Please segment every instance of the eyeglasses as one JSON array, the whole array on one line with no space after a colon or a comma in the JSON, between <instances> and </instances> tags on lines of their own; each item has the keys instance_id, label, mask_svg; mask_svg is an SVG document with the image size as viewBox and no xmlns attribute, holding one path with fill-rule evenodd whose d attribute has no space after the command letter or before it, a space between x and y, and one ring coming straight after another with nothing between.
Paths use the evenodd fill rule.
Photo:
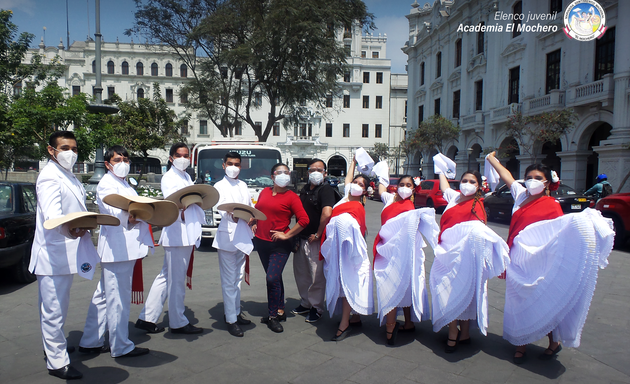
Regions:
<instances>
[{"instance_id":1,"label":"eyeglasses","mask_svg":"<svg viewBox=\"0 0 630 384\"><path fill-rule=\"evenodd\" d=\"M290 175L290 171L286 170L276 170L274 173L274 175L279 175L283 174Z\"/></svg>"},{"instance_id":2,"label":"eyeglasses","mask_svg":"<svg viewBox=\"0 0 630 384\"><path fill-rule=\"evenodd\" d=\"M322 168L309 168L308 171L309 173L318 172L323 173L325 170Z\"/></svg>"}]
</instances>

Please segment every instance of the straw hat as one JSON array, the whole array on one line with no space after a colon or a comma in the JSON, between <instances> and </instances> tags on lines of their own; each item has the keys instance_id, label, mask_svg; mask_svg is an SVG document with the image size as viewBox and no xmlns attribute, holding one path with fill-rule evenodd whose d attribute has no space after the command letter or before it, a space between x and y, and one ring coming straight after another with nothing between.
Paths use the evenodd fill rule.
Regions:
<instances>
[{"instance_id":1,"label":"straw hat","mask_svg":"<svg viewBox=\"0 0 630 384\"><path fill-rule=\"evenodd\" d=\"M252 218L259 220L266 220L267 218L265 214L255 208L251 207L251 206L239 203L227 203L221 205L217 207L218 210L222 210L228 212L232 212L233 217L242 219L248 221Z\"/></svg>"},{"instance_id":2,"label":"straw hat","mask_svg":"<svg viewBox=\"0 0 630 384\"><path fill-rule=\"evenodd\" d=\"M219 192L212 186L205 184L199 184L195 185L192 185L179 190L164 199L174 202L177 205L179 209L185 209L192 204L198 204L204 210L210 209L219 201Z\"/></svg>"},{"instance_id":3,"label":"straw hat","mask_svg":"<svg viewBox=\"0 0 630 384\"><path fill-rule=\"evenodd\" d=\"M120 220L114 216L84 211L70 213L62 217L46 220L44 223L44 228L50 230L62 225L67 224L71 230L78 229L94 229L98 227L98 225L107 225L116 226L120 225Z\"/></svg>"},{"instance_id":4,"label":"straw hat","mask_svg":"<svg viewBox=\"0 0 630 384\"><path fill-rule=\"evenodd\" d=\"M173 202L165 200L161 200L140 196L125 196L117 194L109 194L103 198L103 202L114 207L127 211L136 218L150 224L163 227L171 225L176 221L179 214L179 208Z\"/></svg>"}]
</instances>

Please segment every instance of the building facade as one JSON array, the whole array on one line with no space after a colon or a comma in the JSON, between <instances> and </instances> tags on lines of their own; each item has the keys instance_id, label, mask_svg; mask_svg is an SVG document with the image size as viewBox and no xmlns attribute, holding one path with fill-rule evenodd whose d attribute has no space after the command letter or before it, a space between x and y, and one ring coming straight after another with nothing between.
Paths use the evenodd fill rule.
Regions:
<instances>
[{"instance_id":1,"label":"building facade","mask_svg":"<svg viewBox=\"0 0 630 384\"><path fill-rule=\"evenodd\" d=\"M453 1L438 1L421 7L415 2L409 16L409 40L403 49L408 56L408 130L414 129L428 116L439 113L460 126L461 133L458 139L446 146L446 155L457 161L459 174L469 167L483 170L484 154L496 148L504 156L502 160L517 178L523 177L524 170L532 161L542 162L557 170L563 182L579 190L589 187L599 173L606 173L615 191L630 168L630 50L623 46L623 36L630 34L630 25L624 22L630 15L630 1L600 1L605 11L607 31L600 39L581 41L568 38L563 31L563 16L570 0L541 0L527 1L505 0ZM535 143L532 156L527 155L506 132L508 118L519 111L526 116L563 108L572 108L577 115L574 128L556 143ZM426 176L433 176L432 156L424 158L418 153L413 156L410 169L422 168ZM630 191L630 183L626 183L623 191Z\"/></svg>"}]
</instances>

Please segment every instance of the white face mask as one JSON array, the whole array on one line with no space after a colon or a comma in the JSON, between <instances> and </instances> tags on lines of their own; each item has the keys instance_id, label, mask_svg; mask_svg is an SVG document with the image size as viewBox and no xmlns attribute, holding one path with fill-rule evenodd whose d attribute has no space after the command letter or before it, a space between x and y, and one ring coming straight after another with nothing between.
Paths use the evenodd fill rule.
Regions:
<instances>
[{"instance_id":1,"label":"white face mask","mask_svg":"<svg viewBox=\"0 0 630 384\"><path fill-rule=\"evenodd\" d=\"M397 192L399 196L403 199L407 199L408 198L413 194L413 190L411 188L405 187L398 187Z\"/></svg>"},{"instance_id":2,"label":"white face mask","mask_svg":"<svg viewBox=\"0 0 630 384\"><path fill-rule=\"evenodd\" d=\"M284 174L278 174L280 175L275 175L274 183L279 187L283 188L287 186L290 182L290 175Z\"/></svg>"},{"instance_id":3,"label":"white face mask","mask_svg":"<svg viewBox=\"0 0 630 384\"><path fill-rule=\"evenodd\" d=\"M186 158L182 157L178 158L175 158L172 160L173 166L177 169L181 171L185 171L188 167L190 164L190 160Z\"/></svg>"},{"instance_id":4,"label":"white face mask","mask_svg":"<svg viewBox=\"0 0 630 384\"><path fill-rule=\"evenodd\" d=\"M464 196L468 196L472 195L477 192L478 189L476 185L474 185L471 183L460 183L460 191Z\"/></svg>"},{"instance_id":5,"label":"white face mask","mask_svg":"<svg viewBox=\"0 0 630 384\"><path fill-rule=\"evenodd\" d=\"M114 165L113 168L113 173L118 177L123 178L127 176L130 170L130 164L121 161L121 162Z\"/></svg>"},{"instance_id":6,"label":"white face mask","mask_svg":"<svg viewBox=\"0 0 630 384\"><path fill-rule=\"evenodd\" d=\"M229 178L236 179L238 176L240 172L240 168L233 165L232 165L225 167L225 173Z\"/></svg>"},{"instance_id":7,"label":"white face mask","mask_svg":"<svg viewBox=\"0 0 630 384\"><path fill-rule=\"evenodd\" d=\"M72 171L72 168L75 164L77 160L78 156L77 154L70 150L64 151L59 151L56 149L54 150L59 152L55 158L61 167L69 171Z\"/></svg>"},{"instance_id":8,"label":"white face mask","mask_svg":"<svg viewBox=\"0 0 630 384\"><path fill-rule=\"evenodd\" d=\"M350 194L355 197L360 196L364 193L364 190L360 185L353 183L351 184L350 185Z\"/></svg>"},{"instance_id":9,"label":"white face mask","mask_svg":"<svg viewBox=\"0 0 630 384\"><path fill-rule=\"evenodd\" d=\"M323 173L319 172L313 172L309 174L309 183L315 186L320 185L323 181L324 178Z\"/></svg>"},{"instance_id":10,"label":"white face mask","mask_svg":"<svg viewBox=\"0 0 630 384\"><path fill-rule=\"evenodd\" d=\"M537 195L541 193L542 193L545 188L545 184L542 181L534 179L529 179L525 181L525 185L530 195Z\"/></svg>"}]
</instances>

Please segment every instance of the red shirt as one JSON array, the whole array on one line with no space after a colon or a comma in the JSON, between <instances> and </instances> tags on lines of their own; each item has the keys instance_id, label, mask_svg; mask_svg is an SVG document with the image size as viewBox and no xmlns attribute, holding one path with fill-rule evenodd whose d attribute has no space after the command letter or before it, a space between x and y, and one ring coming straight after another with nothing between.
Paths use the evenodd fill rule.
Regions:
<instances>
[{"instance_id":1,"label":"red shirt","mask_svg":"<svg viewBox=\"0 0 630 384\"><path fill-rule=\"evenodd\" d=\"M267 187L262 190L260 194L255 208L261 211L267 216L267 220L260 220L257 222L256 237L263 240L272 241L270 231L281 231L287 233L290 229L291 218L295 215L297 219L297 224L304 228L309 224L309 218L304 209L298 195L291 191L279 193L274 196L271 187Z\"/></svg>"}]
</instances>

